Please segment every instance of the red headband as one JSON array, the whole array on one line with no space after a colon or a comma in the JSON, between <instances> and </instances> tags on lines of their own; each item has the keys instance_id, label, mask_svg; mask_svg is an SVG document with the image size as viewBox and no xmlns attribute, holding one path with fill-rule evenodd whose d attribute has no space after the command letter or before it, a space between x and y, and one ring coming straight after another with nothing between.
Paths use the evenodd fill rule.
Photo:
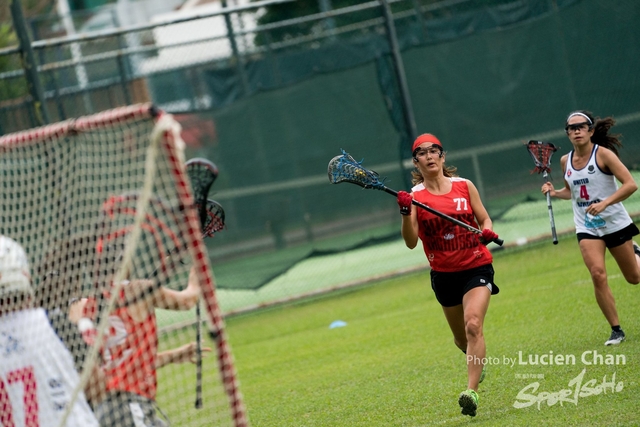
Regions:
<instances>
[{"instance_id":1,"label":"red headband","mask_svg":"<svg viewBox=\"0 0 640 427\"><path fill-rule=\"evenodd\" d=\"M428 133L420 135L415 141L414 141L412 149L412 153L422 144L428 142L433 143L431 144L438 145L442 150L442 145L438 138L432 134Z\"/></svg>"}]
</instances>

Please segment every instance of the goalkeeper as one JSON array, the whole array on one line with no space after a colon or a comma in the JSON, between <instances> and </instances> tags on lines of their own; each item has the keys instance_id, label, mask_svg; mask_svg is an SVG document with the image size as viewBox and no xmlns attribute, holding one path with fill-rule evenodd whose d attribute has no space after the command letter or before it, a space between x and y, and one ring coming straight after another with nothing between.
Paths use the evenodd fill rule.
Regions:
<instances>
[{"instance_id":1,"label":"goalkeeper","mask_svg":"<svg viewBox=\"0 0 640 427\"><path fill-rule=\"evenodd\" d=\"M108 334L101 349L102 361L100 372L104 377L105 392L96 398L93 405L101 427L162 427L170 425L166 417L160 418L156 413L157 369L169 363L193 362L195 351L195 342L163 353L158 354L158 333L154 309L185 310L192 309L198 301L200 290L197 276L193 268L189 275L187 287L181 291L176 291L157 285L154 280L132 279L123 281L117 300L117 307L109 315ZM107 242L100 240L96 248L97 256L101 270L110 272L111 278L119 268L126 233L115 240ZM80 302L80 306L73 310L82 310L83 316L77 324L87 343L92 344L96 333L94 323L99 313L100 300L89 298ZM107 299L110 295L111 289L104 292Z\"/></svg>"},{"instance_id":2,"label":"goalkeeper","mask_svg":"<svg viewBox=\"0 0 640 427\"><path fill-rule=\"evenodd\" d=\"M74 391L80 379L74 367L72 356L55 334L42 308L34 308L29 267L24 249L14 240L0 234L0 356L0 404L0 426L30 426L45 425L58 426ZM80 394L74 402L66 422L65 427L94 427L98 423L87 402L84 395ZM20 382L21 386L10 386Z\"/></svg>"}]
</instances>

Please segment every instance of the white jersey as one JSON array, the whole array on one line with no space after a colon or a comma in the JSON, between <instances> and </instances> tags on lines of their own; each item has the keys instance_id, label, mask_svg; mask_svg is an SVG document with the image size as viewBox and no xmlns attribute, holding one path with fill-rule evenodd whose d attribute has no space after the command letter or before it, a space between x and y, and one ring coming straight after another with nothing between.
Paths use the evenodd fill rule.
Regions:
<instances>
[{"instance_id":1,"label":"white jersey","mask_svg":"<svg viewBox=\"0 0 640 427\"><path fill-rule=\"evenodd\" d=\"M614 175L602 171L598 166L596 160L596 154L599 146L595 144L588 162L582 169L577 170L573 168L572 161L574 151L569 152L564 178L569 185L571 192L572 203L574 215L574 221L576 228L576 233L585 233L601 237L620 230L632 224L632 220L621 202L609 206L599 214L594 216L586 214L586 208L591 204L600 202L610 196L617 190L618 186Z\"/></svg>"},{"instance_id":2,"label":"white jersey","mask_svg":"<svg viewBox=\"0 0 640 427\"><path fill-rule=\"evenodd\" d=\"M42 308L17 311L0 316L0 408L4 408L0 414L0 425L7 427L55 427L59 425L66 408L70 401L74 387L78 384L79 380L71 355L54 332ZM66 422L65 427L97 427L98 423L85 398L84 394L80 393Z\"/></svg>"}]
</instances>

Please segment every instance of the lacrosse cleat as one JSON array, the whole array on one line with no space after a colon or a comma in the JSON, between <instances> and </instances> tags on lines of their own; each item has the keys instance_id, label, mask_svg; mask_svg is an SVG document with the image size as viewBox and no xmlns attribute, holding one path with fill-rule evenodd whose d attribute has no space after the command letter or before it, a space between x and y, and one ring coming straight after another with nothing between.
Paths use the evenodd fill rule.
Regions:
<instances>
[{"instance_id":1,"label":"lacrosse cleat","mask_svg":"<svg viewBox=\"0 0 640 427\"><path fill-rule=\"evenodd\" d=\"M459 395L458 402L461 408L461 415L468 415L472 417L476 417L476 411L478 406L479 398L477 392L472 389L467 389Z\"/></svg>"},{"instance_id":2,"label":"lacrosse cleat","mask_svg":"<svg viewBox=\"0 0 640 427\"><path fill-rule=\"evenodd\" d=\"M605 343L606 346L613 345L617 345L621 343L621 342L625 340L625 333L621 330L617 331L612 331L609 339Z\"/></svg>"}]
</instances>

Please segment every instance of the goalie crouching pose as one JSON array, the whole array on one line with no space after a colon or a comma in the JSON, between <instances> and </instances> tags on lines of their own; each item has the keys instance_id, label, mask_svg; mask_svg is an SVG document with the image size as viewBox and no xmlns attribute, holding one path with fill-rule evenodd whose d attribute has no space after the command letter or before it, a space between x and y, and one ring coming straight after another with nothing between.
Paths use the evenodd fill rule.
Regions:
<instances>
[{"instance_id":1,"label":"goalie crouching pose","mask_svg":"<svg viewBox=\"0 0 640 427\"><path fill-rule=\"evenodd\" d=\"M485 245L499 237L492 230L492 222L480 199L479 192L471 181L455 176L456 168L445 166L445 154L441 142L433 134L423 134L416 139L412 148L413 162L416 168L412 173L414 186L411 193L400 191L397 198L402 216L401 232L406 245L411 249L416 248L419 238L431 267L431 285L453 334L455 345L466 354L468 378L467 389L460 394L458 400L463 415L475 416L479 399L477 392L479 383L484 379L483 361L486 356L486 347L483 332L483 325L491 295L500 291L493 281L492 255ZM417 209L412 203L413 199L465 223L482 230L481 235L475 233L422 209Z\"/></svg>"}]
</instances>

